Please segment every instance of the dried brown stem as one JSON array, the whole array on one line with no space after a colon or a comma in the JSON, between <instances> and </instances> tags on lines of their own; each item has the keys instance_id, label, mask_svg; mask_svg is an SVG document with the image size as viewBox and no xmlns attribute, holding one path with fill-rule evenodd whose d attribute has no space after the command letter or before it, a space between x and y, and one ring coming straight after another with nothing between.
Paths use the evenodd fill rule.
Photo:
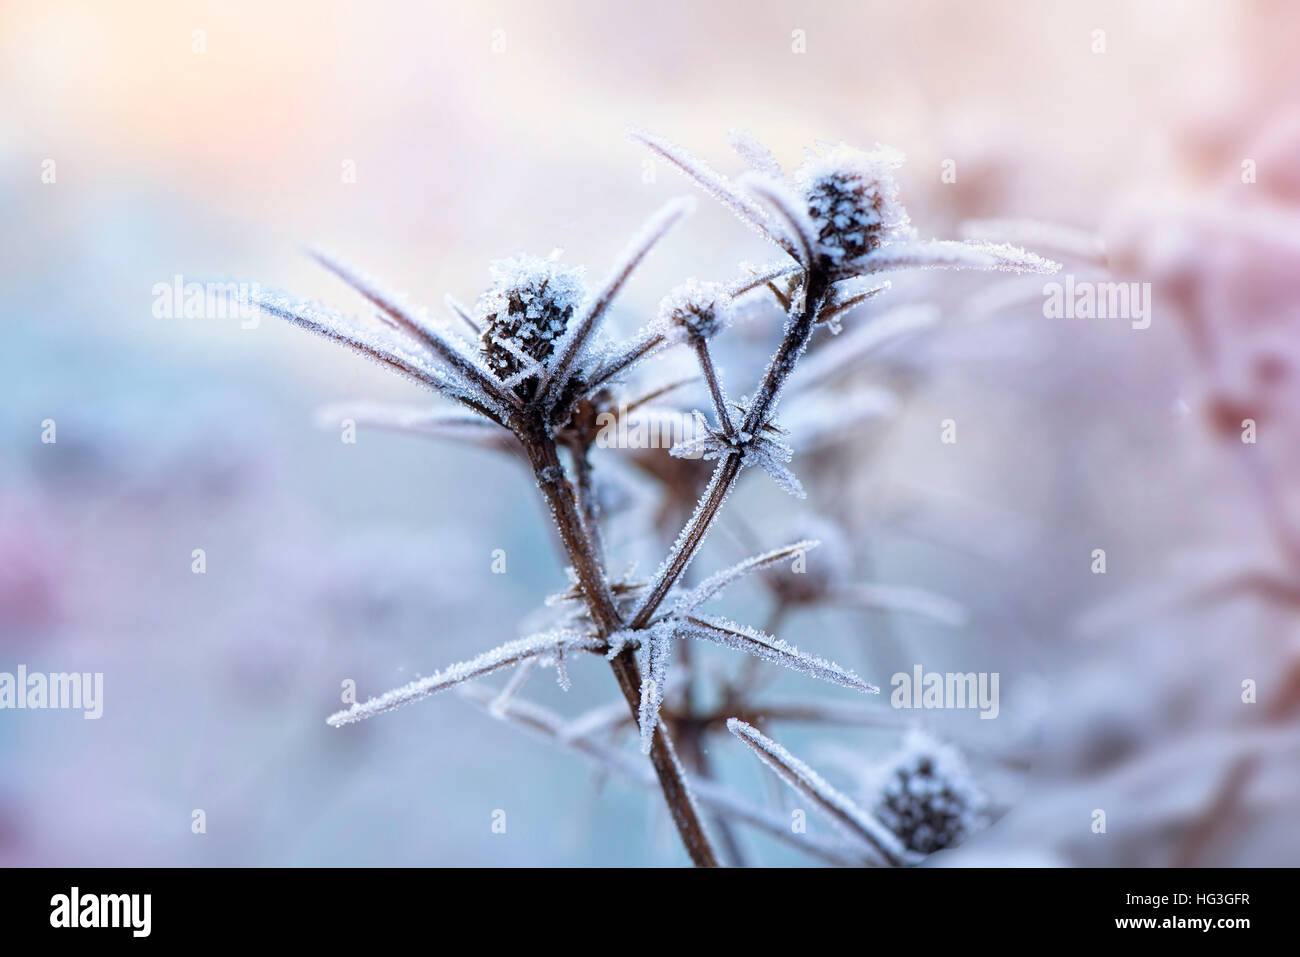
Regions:
<instances>
[{"instance_id":1,"label":"dried brown stem","mask_svg":"<svg viewBox=\"0 0 1300 957\"><path fill-rule=\"evenodd\" d=\"M588 541L590 542L594 558L603 569L606 565L604 544L600 523L600 511L594 485L592 468L589 457L589 448L580 442L573 442L569 447L575 474L575 490Z\"/></svg>"},{"instance_id":2,"label":"dried brown stem","mask_svg":"<svg viewBox=\"0 0 1300 957\"><path fill-rule=\"evenodd\" d=\"M795 834L784 821L752 805L711 781L703 780L697 784L698 800L720 819L729 818L748 825L799 850L838 866L860 866L866 863L848 848L807 834ZM652 787L655 779L643 773L644 767L630 755L607 746L590 735L571 735L563 719L533 702L516 697L499 708L497 715L535 732L556 744L584 755L597 762L601 768L614 771L639 784ZM483 708L490 709L497 694L490 689L470 683L458 687L461 695Z\"/></svg>"},{"instance_id":3,"label":"dried brown stem","mask_svg":"<svg viewBox=\"0 0 1300 957\"><path fill-rule=\"evenodd\" d=\"M806 274L803 306L789 321L785 336L771 360L754 398L749 406L741 431L754 436L767 423L783 385L806 347L813 330L818 312L829 288L829 276L820 267ZM632 629L644 628L692 559L741 470L741 456L726 455L718 464L694 514L679 537L671 555L630 623Z\"/></svg>"},{"instance_id":4,"label":"dried brown stem","mask_svg":"<svg viewBox=\"0 0 1300 957\"><path fill-rule=\"evenodd\" d=\"M645 336L616 359L611 361L607 366L602 367L590 383L591 388L602 385L612 380L665 343L665 339L660 333L652 333Z\"/></svg>"},{"instance_id":5,"label":"dried brown stem","mask_svg":"<svg viewBox=\"0 0 1300 957\"><path fill-rule=\"evenodd\" d=\"M537 480L545 496L568 557L575 571L587 609L600 635L606 637L621 629L623 624L607 585L602 565L586 533L573 488L565 477L554 441L539 422L533 428L521 431L520 435ZM653 734L650 758L675 825L690 857L697 866L716 867L718 862L662 721ZM641 677L633 650L628 647L611 660L612 669L633 715L640 713Z\"/></svg>"},{"instance_id":6,"label":"dried brown stem","mask_svg":"<svg viewBox=\"0 0 1300 957\"><path fill-rule=\"evenodd\" d=\"M693 344L702 373L707 383L718 424L726 436L730 437L734 435L734 429L726 405L725 397L712 359L707 340L702 337L697 337Z\"/></svg>"}]
</instances>

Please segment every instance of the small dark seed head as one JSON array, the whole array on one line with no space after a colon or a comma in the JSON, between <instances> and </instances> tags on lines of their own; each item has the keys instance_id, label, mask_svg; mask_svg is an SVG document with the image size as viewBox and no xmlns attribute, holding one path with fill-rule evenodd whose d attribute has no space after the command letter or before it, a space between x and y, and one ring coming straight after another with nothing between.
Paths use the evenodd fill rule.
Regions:
<instances>
[{"instance_id":1,"label":"small dark seed head","mask_svg":"<svg viewBox=\"0 0 1300 957\"><path fill-rule=\"evenodd\" d=\"M795 182L802 192L812 221L818 232L818 252L836 266L846 266L872 251L895 232L910 232L908 215L898 199L898 186L892 172L902 163L902 155L886 146L867 153L841 144L809 158L796 171Z\"/></svg>"},{"instance_id":2,"label":"small dark seed head","mask_svg":"<svg viewBox=\"0 0 1300 957\"><path fill-rule=\"evenodd\" d=\"M668 330L683 333L692 340L706 340L712 338L729 323L730 300L722 285L714 283L702 283L692 279L675 289L662 300L660 307L660 320Z\"/></svg>"},{"instance_id":3,"label":"small dark seed head","mask_svg":"<svg viewBox=\"0 0 1300 957\"><path fill-rule=\"evenodd\" d=\"M912 851L926 855L958 844L986 822L987 798L971 779L963 761L954 749L920 732L910 732L903 747L877 771L873 814Z\"/></svg>"},{"instance_id":4,"label":"small dark seed head","mask_svg":"<svg viewBox=\"0 0 1300 957\"><path fill-rule=\"evenodd\" d=\"M521 356L528 356L545 366L586 294L582 268L566 267L552 259L522 255L516 258L496 261L489 267L494 283L478 300L474 312L482 330L481 345L491 369L503 379L517 374L526 366ZM536 387L535 380L528 380L516 388L522 394Z\"/></svg>"}]
</instances>

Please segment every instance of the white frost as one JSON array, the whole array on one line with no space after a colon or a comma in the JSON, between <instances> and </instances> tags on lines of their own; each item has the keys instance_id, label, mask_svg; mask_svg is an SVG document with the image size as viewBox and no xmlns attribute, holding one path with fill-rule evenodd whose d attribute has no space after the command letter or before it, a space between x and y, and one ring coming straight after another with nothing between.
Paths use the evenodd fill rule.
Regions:
<instances>
[{"instance_id":1,"label":"white frost","mask_svg":"<svg viewBox=\"0 0 1300 957\"><path fill-rule=\"evenodd\" d=\"M814 806L846 834L865 841L879 852L882 863L894 865L911 862L912 857L895 835L842 792L832 786L815 771L779 744L750 725L736 718L727 720L728 730L749 747L789 786L813 802Z\"/></svg>"},{"instance_id":2,"label":"white frost","mask_svg":"<svg viewBox=\"0 0 1300 957\"><path fill-rule=\"evenodd\" d=\"M551 631L537 634L505 643L470 660L452 665L434 674L415 681L330 716L326 722L335 727L351 724L397 708L465 681L480 677L517 663L541 656L554 656L571 649L596 650L603 646L603 640L595 636L571 631Z\"/></svg>"}]
</instances>

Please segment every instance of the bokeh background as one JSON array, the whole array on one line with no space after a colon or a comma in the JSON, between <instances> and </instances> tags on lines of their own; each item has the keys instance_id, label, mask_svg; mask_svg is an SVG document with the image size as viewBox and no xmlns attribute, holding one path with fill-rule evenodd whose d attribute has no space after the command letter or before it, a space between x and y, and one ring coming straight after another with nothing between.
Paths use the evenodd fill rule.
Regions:
<instances>
[{"instance_id":1,"label":"bokeh background","mask_svg":"<svg viewBox=\"0 0 1300 957\"><path fill-rule=\"evenodd\" d=\"M416 389L334 347L272 322L154 317L154 283L235 276L357 308L349 293L300 254L303 242L321 243L435 307L447 292L469 302L487 285L490 259L557 248L599 277L645 215L690 186L622 136L629 123L669 136L730 171L726 131L747 127L791 167L815 140L892 144L906 153L901 195L922 235L957 236L966 220L996 217L1055 223L1106 244L1106 269L1155 286L1153 325L1042 318L1040 285L937 273L899 284L899 300L941 303L941 329L888 355L881 372L907 399L889 423L850 437L799 504L750 475L728 510L768 545L832 502L862 578L929 587L970 607L972 623L957 631L836 608L800 615L784 634L882 683L910 665L1002 673L1002 717L925 716L976 755L1008 748L1016 760L973 768L1008 813L944 861L1047 864L1300 863L1296 567L1289 549L1297 407L1291 397L1300 252L1297 2L1208 2L480 3L6 2L0 8L0 290L6 343L0 351L0 669L104 672L104 718L87 722L76 712L0 712L0 862L10 865L670 865L685 859L655 799L446 695L350 729L327 729L344 678L373 694L518 635L521 621L565 583L530 479L493 452L364 430L354 445L314 425L313 410L337 399L425 400ZM705 201L628 286L612 322L631 331L683 277L725 279L768 253L723 210ZM896 736L876 730L793 728L776 736L842 782L890 751ZM529 693L571 715L616 695L606 667L579 661L570 694L537 677ZM738 741L712 742L722 777L757 802L781 799ZM631 512L610 530L620 556L654 567L656 548ZM743 556L725 532L699 558L707 570ZM747 834L756 859L803 863L783 846ZM1245 447L1230 427L1242 409L1261 421L1259 443ZM791 694L842 697L793 675L779 681ZM738 615L765 601L756 588L730 599ZM758 370L738 347L728 369L740 379ZM955 447L937 441L946 417L960 423ZM775 334L775 312L737 337ZM507 834L491 832L492 810L508 811ZM1108 811L1108 834L1091 831L1095 808ZM207 574L191 573L193 549L206 550ZM508 574L491 574L496 548L507 551ZM191 834L192 810L206 811L207 833ZM1106 575L1091 573L1094 548L1108 554ZM57 443L40 442L44 419L57 422ZM1257 703L1241 702L1244 679L1258 682Z\"/></svg>"}]
</instances>

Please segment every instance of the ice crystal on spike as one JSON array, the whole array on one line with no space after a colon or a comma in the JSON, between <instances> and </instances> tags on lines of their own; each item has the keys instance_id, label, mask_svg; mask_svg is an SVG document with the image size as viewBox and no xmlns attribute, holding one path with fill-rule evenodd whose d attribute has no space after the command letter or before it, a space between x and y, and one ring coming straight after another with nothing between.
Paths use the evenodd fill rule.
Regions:
<instances>
[{"instance_id":1,"label":"ice crystal on spike","mask_svg":"<svg viewBox=\"0 0 1300 957\"><path fill-rule=\"evenodd\" d=\"M899 239L879 246L855 265L855 270L863 275L907 269L964 269L1005 272L1050 274L1059 271L1061 264L1008 244L997 244L973 241Z\"/></svg>"},{"instance_id":2,"label":"ice crystal on spike","mask_svg":"<svg viewBox=\"0 0 1300 957\"><path fill-rule=\"evenodd\" d=\"M897 865L910 862L911 858L896 836L804 762L797 758L781 745L741 719L731 718L726 722L728 730L757 754L786 784L812 802L814 807L848 835L863 840L879 853L884 863Z\"/></svg>"},{"instance_id":3,"label":"ice crystal on spike","mask_svg":"<svg viewBox=\"0 0 1300 957\"><path fill-rule=\"evenodd\" d=\"M747 444L742 452L744 465L755 465L765 470L782 490L797 498L806 498L806 493L801 482L788 466L793 456L793 449L785 443L769 438L760 436Z\"/></svg>"},{"instance_id":4,"label":"ice crystal on spike","mask_svg":"<svg viewBox=\"0 0 1300 957\"><path fill-rule=\"evenodd\" d=\"M492 394L454 369L448 369L434 356L408 338L400 336L386 327L348 316L312 300L298 298L281 291L262 291L253 299L257 306L269 315L286 320L316 334L344 345L361 355L426 387L457 400L496 421L502 421L504 409Z\"/></svg>"},{"instance_id":5,"label":"ice crystal on spike","mask_svg":"<svg viewBox=\"0 0 1300 957\"><path fill-rule=\"evenodd\" d=\"M780 165L770 151L751 134L746 130L735 129L728 136L728 142L742 159L756 172L774 179L782 179L783 175Z\"/></svg>"},{"instance_id":6,"label":"ice crystal on spike","mask_svg":"<svg viewBox=\"0 0 1300 957\"><path fill-rule=\"evenodd\" d=\"M726 177L681 147L662 138L641 130L629 129L628 134L631 138L644 144L660 157L682 172L761 235L793 254L796 247L779 225L775 223L761 205L748 196Z\"/></svg>"},{"instance_id":7,"label":"ice crystal on spike","mask_svg":"<svg viewBox=\"0 0 1300 957\"><path fill-rule=\"evenodd\" d=\"M641 698L638 720L640 731L640 749L643 754L649 754L655 729L659 723L659 713L663 701L674 636L671 624L664 623L651 628L641 690Z\"/></svg>"},{"instance_id":8,"label":"ice crystal on spike","mask_svg":"<svg viewBox=\"0 0 1300 957\"><path fill-rule=\"evenodd\" d=\"M674 609L674 614L686 614L692 612L700 605L713 598L738 579L802 555L820 545L820 540L807 539L754 556L710 576L678 600Z\"/></svg>"},{"instance_id":9,"label":"ice crystal on spike","mask_svg":"<svg viewBox=\"0 0 1300 957\"><path fill-rule=\"evenodd\" d=\"M443 670L333 714L327 719L327 723L335 727L351 724L391 710L461 683L534 658L548 658L554 663L567 649L595 650L603 647L604 641L594 636L570 631L553 631L534 635L505 643L470 660L452 665Z\"/></svg>"},{"instance_id":10,"label":"ice crystal on spike","mask_svg":"<svg viewBox=\"0 0 1300 957\"><path fill-rule=\"evenodd\" d=\"M562 336L586 295L582 268L563 265L552 259L523 255L514 258L495 261L490 268L493 284L479 299L475 308L475 318L481 329L481 346L490 366L499 377L506 380L530 370L527 359L544 365L554 352L557 340ZM527 386L519 382L515 387L517 392L527 392Z\"/></svg>"},{"instance_id":11,"label":"ice crystal on spike","mask_svg":"<svg viewBox=\"0 0 1300 957\"><path fill-rule=\"evenodd\" d=\"M751 627L713 616L694 615L678 619L679 633L686 637L709 641L752 655L766 662L779 665L831 683L869 694L879 693L878 688L862 679L855 673L833 662L802 651Z\"/></svg>"},{"instance_id":12,"label":"ice crystal on spike","mask_svg":"<svg viewBox=\"0 0 1300 957\"><path fill-rule=\"evenodd\" d=\"M586 299L578 317L554 346L555 358L548 366L538 388L538 395L549 405L566 406L574 388L589 388L606 379L610 361L620 362L629 358L625 355L615 358L613 349L593 347L596 333L612 302L643 260L673 226L690 213L696 204L692 198L684 197L667 202L648 219L621 252L611 272L593 294ZM639 361L633 355L631 361Z\"/></svg>"}]
</instances>

